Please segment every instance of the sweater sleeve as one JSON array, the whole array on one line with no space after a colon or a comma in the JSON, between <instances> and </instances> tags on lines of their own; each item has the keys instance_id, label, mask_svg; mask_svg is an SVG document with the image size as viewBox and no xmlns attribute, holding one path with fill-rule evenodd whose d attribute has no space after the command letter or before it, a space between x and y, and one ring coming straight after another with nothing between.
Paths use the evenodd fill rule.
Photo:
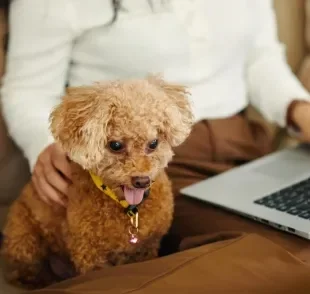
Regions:
<instances>
[{"instance_id":1,"label":"sweater sleeve","mask_svg":"<svg viewBox=\"0 0 310 294\"><path fill-rule=\"evenodd\" d=\"M60 100L65 88L68 66L70 59L74 33L70 23L72 16L70 1L56 0L16 0L11 3L9 18L9 44L6 65L6 72L2 82L1 92L2 110L10 135L24 153L32 170L39 154L46 146L54 141L49 131L49 115L52 109Z\"/></svg>"},{"instance_id":2,"label":"sweater sleeve","mask_svg":"<svg viewBox=\"0 0 310 294\"><path fill-rule=\"evenodd\" d=\"M277 31L277 25L272 0L260 0L255 2L257 6L255 10L255 17L257 17L257 24L256 22L257 31L248 59L246 76L247 76L248 89L251 103L255 107L269 120L276 123L282 127L286 127L286 114L289 104L295 99L300 99L309 100L310 96L308 92L302 85L291 70L287 62L284 47L278 40Z\"/></svg>"}]
</instances>

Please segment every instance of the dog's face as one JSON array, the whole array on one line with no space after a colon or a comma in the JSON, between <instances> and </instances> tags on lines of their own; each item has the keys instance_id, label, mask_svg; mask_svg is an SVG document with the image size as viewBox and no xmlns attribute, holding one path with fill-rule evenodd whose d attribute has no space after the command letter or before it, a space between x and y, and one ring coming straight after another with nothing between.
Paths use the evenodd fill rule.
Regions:
<instances>
[{"instance_id":1,"label":"dog's face","mask_svg":"<svg viewBox=\"0 0 310 294\"><path fill-rule=\"evenodd\" d=\"M190 133L193 117L185 88L181 86L168 84L158 78L152 77L148 79L100 84L96 84L92 86L69 89L61 104L51 113L51 130L56 140L69 155L72 160L101 177L106 185L115 191L119 197L125 197L130 204L137 204L142 200L144 191L149 187L156 177L159 171L166 167L173 155L172 148L182 143Z\"/></svg>"}]
</instances>

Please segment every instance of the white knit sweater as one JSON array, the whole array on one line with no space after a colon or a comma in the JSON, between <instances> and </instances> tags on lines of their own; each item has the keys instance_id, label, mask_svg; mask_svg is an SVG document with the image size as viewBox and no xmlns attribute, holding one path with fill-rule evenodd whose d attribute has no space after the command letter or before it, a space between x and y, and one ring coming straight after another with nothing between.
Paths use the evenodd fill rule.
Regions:
<instances>
[{"instance_id":1,"label":"white knit sweater","mask_svg":"<svg viewBox=\"0 0 310 294\"><path fill-rule=\"evenodd\" d=\"M196 120L208 118L223 118L234 114L244 108L250 102L262 112L266 118L285 126L285 115L288 104L295 98L309 99L309 94L301 85L291 72L285 60L285 51L277 39L276 24L271 0L153 0L153 9L147 0L123 0L123 9L116 23L109 25L113 12L110 0L13 0L10 12L10 40L6 74L3 80L2 95L3 110L10 134L24 152L32 167L43 148L53 141L48 129L48 118L51 110L60 100L67 82L71 85L81 85L100 80L136 77L143 77L150 73L162 73L166 80L185 84L190 87Z\"/></svg>"}]
</instances>

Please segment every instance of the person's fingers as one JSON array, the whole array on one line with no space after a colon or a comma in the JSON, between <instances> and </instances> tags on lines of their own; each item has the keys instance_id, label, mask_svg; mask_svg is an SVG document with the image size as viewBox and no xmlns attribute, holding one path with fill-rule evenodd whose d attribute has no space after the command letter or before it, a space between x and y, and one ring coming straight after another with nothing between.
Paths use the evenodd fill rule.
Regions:
<instances>
[{"instance_id":1,"label":"person's fingers","mask_svg":"<svg viewBox=\"0 0 310 294\"><path fill-rule=\"evenodd\" d=\"M46 180L46 177L45 172L46 166L50 166L50 169L54 169L53 168L51 164L48 160L44 160L44 158L40 159L42 160L38 160L38 162L36 165L34 172L34 179L42 200L51 204L53 202L57 203L61 205L65 205L65 203L61 198L61 193Z\"/></svg>"},{"instance_id":2,"label":"person's fingers","mask_svg":"<svg viewBox=\"0 0 310 294\"><path fill-rule=\"evenodd\" d=\"M298 133L298 140L300 140L302 142L308 142L309 144L310 140L310 133L309 133L306 131L302 130L300 133L299 135Z\"/></svg>"},{"instance_id":3,"label":"person's fingers","mask_svg":"<svg viewBox=\"0 0 310 294\"><path fill-rule=\"evenodd\" d=\"M64 200L63 202L64 195L61 195L61 193L55 189L52 185L49 184L45 177L45 176L38 178L39 185L42 191L47 198L52 201L59 204L59 205L66 206L66 204Z\"/></svg>"},{"instance_id":4,"label":"person's fingers","mask_svg":"<svg viewBox=\"0 0 310 294\"><path fill-rule=\"evenodd\" d=\"M52 164L45 164L44 169L44 175L47 182L57 190L63 194L67 196L68 192L69 185L68 181L67 181L63 178Z\"/></svg>"},{"instance_id":5,"label":"person's fingers","mask_svg":"<svg viewBox=\"0 0 310 294\"><path fill-rule=\"evenodd\" d=\"M62 173L67 179L71 180L71 167L70 162L65 152L64 152L57 146L55 146L55 148L51 155L51 159L52 163L56 169Z\"/></svg>"},{"instance_id":6,"label":"person's fingers","mask_svg":"<svg viewBox=\"0 0 310 294\"><path fill-rule=\"evenodd\" d=\"M43 192L40 186L39 182L38 177L37 175L33 175L32 178L32 182L36 191L38 197L44 202L48 205L52 205L51 201L48 198Z\"/></svg>"},{"instance_id":7,"label":"person's fingers","mask_svg":"<svg viewBox=\"0 0 310 294\"><path fill-rule=\"evenodd\" d=\"M65 206L67 201L66 194L67 196L70 180L65 179L71 177L70 165L66 157L66 154L62 151L58 145L52 144L45 149L39 156L33 171L33 182L34 186L38 193L38 196L45 202L51 205L55 203Z\"/></svg>"}]
</instances>

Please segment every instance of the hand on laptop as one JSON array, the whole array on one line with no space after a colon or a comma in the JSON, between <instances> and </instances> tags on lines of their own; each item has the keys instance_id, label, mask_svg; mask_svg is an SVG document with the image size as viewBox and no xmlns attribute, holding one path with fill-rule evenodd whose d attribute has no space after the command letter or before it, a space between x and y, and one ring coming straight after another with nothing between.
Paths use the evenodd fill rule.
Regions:
<instances>
[{"instance_id":1,"label":"hand on laptop","mask_svg":"<svg viewBox=\"0 0 310 294\"><path fill-rule=\"evenodd\" d=\"M294 127L297 127L299 132L300 132L300 138L302 141L309 142L310 144L310 102L298 100L295 100L290 106L288 112L288 124Z\"/></svg>"}]
</instances>

